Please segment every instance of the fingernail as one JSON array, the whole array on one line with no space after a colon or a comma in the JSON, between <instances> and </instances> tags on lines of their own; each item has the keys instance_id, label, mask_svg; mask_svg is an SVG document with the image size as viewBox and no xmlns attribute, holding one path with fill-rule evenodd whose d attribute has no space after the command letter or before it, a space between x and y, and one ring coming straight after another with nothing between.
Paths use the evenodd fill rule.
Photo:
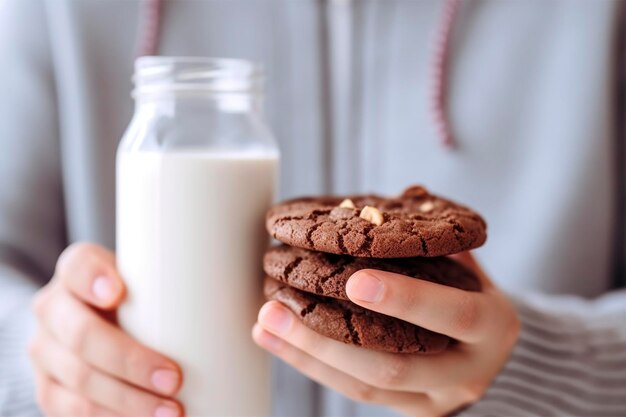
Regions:
<instances>
[{"instance_id":1,"label":"fingernail","mask_svg":"<svg viewBox=\"0 0 626 417\"><path fill-rule=\"evenodd\" d=\"M346 290L350 297L359 300L372 303L380 301L382 297L384 286L382 281L373 275L366 273L360 273L352 278L348 281L348 284Z\"/></svg>"},{"instance_id":2,"label":"fingernail","mask_svg":"<svg viewBox=\"0 0 626 417\"><path fill-rule=\"evenodd\" d=\"M159 406L158 406L155 411L153 415L155 417L179 417L180 413L177 407L173 405L169 404L163 404Z\"/></svg>"},{"instance_id":3,"label":"fingernail","mask_svg":"<svg viewBox=\"0 0 626 417\"><path fill-rule=\"evenodd\" d=\"M92 292L96 298L102 301L108 301L112 299L115 295L116 289L115 291L114 285L110 278L103 276L98 276L92 284Z\"/></svg>"},{"instance_id":4,"label":"fingernail","mask_svg":"<svg viewBox=\"0 0 626 417\"><path fill-rule=\"evenodd\" d=\"M155 388L164 393L168 394L173 392L177 388L179 381L179 377L177 372L172 370L164 369L160 369L153 372L151 377L151 381Z\"/></svg>"},{"instance_id":5,"label":"fingernail","mask_svg":"<svg viewBox=\"0 0 626 417\"><path fill-rule=\"evenodd\" d=\"M259 316L259 322L266 328L278 334L285 334L291 325L292 317L284 308L272 305L263 308L261 313Z\"/></svg>"}]
</instances>

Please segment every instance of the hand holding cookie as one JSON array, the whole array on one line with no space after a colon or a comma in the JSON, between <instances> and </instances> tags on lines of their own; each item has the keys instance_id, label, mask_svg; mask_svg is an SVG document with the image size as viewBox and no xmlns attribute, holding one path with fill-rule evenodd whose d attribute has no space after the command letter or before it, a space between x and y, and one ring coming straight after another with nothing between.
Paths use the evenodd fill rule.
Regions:
<instances>
[{"instance_id":1,"label":"hand holding cookie","mask_svg":"<svg viewBox=\"0 0 626 417\"><path fill-rule=\"evenodd\" d=\"M427 258L423 256L434 253L438 256L451 248L465 250L482 244L486 238L485 224L479 216L466 208L423 192L408 195L409 190L398 199L384 199L375 196L351 197L352 207L340 198L332 201L343 207L332 208L326 198L321 206L314 206L314 199L292 201L276 207L268 216L268 228L274 237L289 236L289 244L316 251L284 247L270 249L263 263L267 274L265 292L270 301L263 306L252 334L256 343L282 359L309 377L358 401L385 405L407 415L434 416L445 415L480 398L505 363L516 341L519 327L517 316L510 302L489 280L469 252L458 253L451 258ZM420 243L419 248L397 245L413 237ZM380 259L389 253L407 257L402 259ZM375 208L364 216L359 216L366 205ZM299 210L296 215L285 210L286 205ZM386 223L395 224L385 232L379 228ZM296 221L305 229L300 237ZM394 229L400 236L390 236ZM368 256L356 258L347 255Z\"/></svg>"}]
</instances>

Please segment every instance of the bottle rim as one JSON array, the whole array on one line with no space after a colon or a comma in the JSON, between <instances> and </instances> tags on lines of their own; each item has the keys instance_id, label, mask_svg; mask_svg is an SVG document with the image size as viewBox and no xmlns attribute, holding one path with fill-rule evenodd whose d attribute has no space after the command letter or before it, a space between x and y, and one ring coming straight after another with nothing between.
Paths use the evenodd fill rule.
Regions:
<instances>
[{"instance_id":1,"label":"bottle rim","mask_svg":"<svg viewBox=\"0 0 626 417\"><path fill-rule=\"evenodd\" d=\"M135 87L132 94L135 97L146 94L152 94L168 92L186 92L242 94L261 94L264 75L263 66L256 62L242 59L228 58L184 56L180 57L170 56L141 56L135 62L135 69L133 80Z\"/></svg>"}]
</instances>

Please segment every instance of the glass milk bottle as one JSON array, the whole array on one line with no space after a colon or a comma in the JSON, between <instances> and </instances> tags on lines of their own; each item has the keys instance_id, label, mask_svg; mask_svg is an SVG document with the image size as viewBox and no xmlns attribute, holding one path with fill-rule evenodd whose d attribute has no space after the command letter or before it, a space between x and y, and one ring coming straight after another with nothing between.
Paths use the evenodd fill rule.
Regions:
<instances>
[{"instance_id":1,"label":"glass milk bottle","mask_svg":"<svg viewBox=\"0 0 626 417\"><path fill-rule=\"evenodd\" d=\"M119 312L120 326L144 344L172 358L183 367L184 383L179 395L188 416L262 416L270 413L269 358L251 341L251 330L261 302L261 258L268 240L264 228L264 214L272 202L277 180L278 149L260 113L261 75L258 67L245 60L197 58L143 57L137 60L135 68L135 113L118 149L117 160L117 263L127 285L127 298Z\"/></svg>"}]
</instances>

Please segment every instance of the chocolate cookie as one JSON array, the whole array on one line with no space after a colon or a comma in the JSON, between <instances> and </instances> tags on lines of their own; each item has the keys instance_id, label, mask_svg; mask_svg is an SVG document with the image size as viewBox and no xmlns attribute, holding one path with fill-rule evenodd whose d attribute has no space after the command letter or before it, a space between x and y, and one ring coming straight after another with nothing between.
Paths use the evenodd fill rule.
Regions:
<instances>
[{"instance_id":1,"label":"chocolate cookie","mask_svg":"<svg viewBox=\"0 0 626 417\"><path fill-rule=\"evenodd\" d=\"M429 258L407 258L389 259L355 258L344 255L338 255L312 251L282 245L268 249L264 257L264 269L267 275L292 287L308 292L324 296L348 300L345 290L346 283L351 275L362 269L377 269L401 274L469 291L480 291L481 287L480 282L473 272L454 260L445 257Z\"/></svg>"},{"instance_id":2,"label":"chocolate cookie","mask_svg":"<svg viewBox=\"0 0 626 417\"><path fill-rule=\"evenodd\" d=\"M486 224L480 216L468 208L429 193L421 186L409 187L400 197L386 198L375 195L360 195L344 197L313 197L290 200L277 205L268 211L266 218L266 227L271 236L282 242L292 246L330 253L374 258L429 257L449 255L481 246L486 239Z\"/></svg>"},{"instance_id":3,"label":"chocolate cookie","mask_svg":"<svg viewBox=\"0 0 626 417\"><path fill-rule=\"evenodd\" d=\"M446 348L450 340L447 336L432 332L399 319L368 310L350 302L326 297L322 297L293 288L266 276L264 287L264 291L268 300L278 300L299 316L305 325L320 334L345 343L372 349L396 353L438 353Z\"/></svg>"}]
</instances>

